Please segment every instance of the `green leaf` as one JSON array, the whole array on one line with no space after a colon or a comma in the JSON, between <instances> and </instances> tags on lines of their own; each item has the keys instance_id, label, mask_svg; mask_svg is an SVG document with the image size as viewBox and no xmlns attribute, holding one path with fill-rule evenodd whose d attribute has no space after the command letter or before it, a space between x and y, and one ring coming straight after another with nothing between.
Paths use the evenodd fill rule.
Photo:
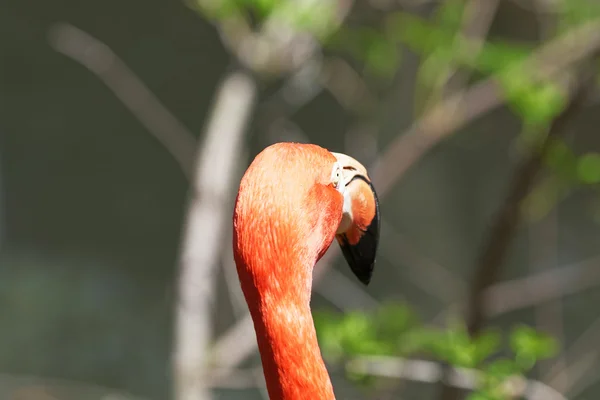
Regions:
<instances>
[{"instance_id":1,"label":"green leaf","mask_svg":"<svg viewBox=\"0 0 600 400\"><path fill-rule=\"evenodd\" d=\"M489 398L493 399L504 400L505 398L504 384L508 378L517 375L521 375L521 368L515 361L507 358L501 358L491 362L483 369L481 378L483 391Z\"/></svg>"},{"instance_id":2,"label":"green leaf","mask_svg":"<svg viewBox=\"0 0 600 400\"><path fill-rule=\"evenodd\" d=\"M387 303L381 306L377 311L374 317L374 323L376 324L377 336L383 340L390 340L394 341L404 334L410 329L415 327L417 320L417 318L410 308L403 304Z\"/></svg>"},{"instance_id":3,"label":"green leaf","mask_svg":"<svg viewBox=\"0 0 600 400\"><path fill-rule=\"evenodd\" d=\"M415 352L424 351L431 353L438 356L438 358L446 359L445 355L443 356L439 356L440 353L445 351L445 346L442 346L442 333L435 330L421 327L417 327L412 329L397 339L397 350L402 354L410 354Z\"/></svg>"},{"instance_id":4,"label":"green leaf","mask_svg":"<svg viewBox=\"0 0 600 400\"><path fill-rule=\"evenodd\" d=\"M367 70L377 76L390 78L396 71L400 61L400 54L398 49L396 43L388 41L387 39L373 41L367 49L366 60L366 64Z\"/></svg>"},{"instance_id":5,"label":"green leaf","mask_svg":"<svg viewBox=\"0 0 600 400\"><path fill-rule=\"evenodd\" d=\"M332 314L320 312L314 314L315 325L324 356L330 359L337 360L344 356L367 355L388 355L393 354L393 342L379 340L376 335L376 330L372 320L365 313L355 312L349 313L340 318Z\"/></svg>"},{"instance_id":6,"label":"green leaf","mask_svg":"<svg viewBox=\"0 0 600 400\"><path fill-rule=\"evenodd\" d=\"M526 124L534 126L542 126L547 124L562 111L566 104L566 97L562 88L552 82L540 82L535 80L530 72L519 65L514 65L500 73L498 77L511 108L523 118Z\"/></svg>"},{"instance_id":7,"label":"green leaf","mask_svg":"<svg viewBox=\"0 0 600 400\"><path fill-rule=\"evenodd\" d=\"M600 154L594 153L589 153L581 157L580 157L577 163L577 175L580 181L586 184L594 184L600 182Z\"/></svg>"},{"instance_id":8,"label":"green leaf","mask_svg":"<svg viewBox=\"0 0 600 400\"><path fill-rule=\"evenodd\" d=\"M473 392L468 395L466 399L469 400L505 400L504 398L500 397L499 397L488 391L476 391L478 392Z\"/></svg>"},{"instance_id":9,"label":"green leaf","mask_svg":"<svg viewBox=\"0 0 600 400\"><path fill-rule=\"evenodd\" d=\"M342 337L339 332L340 318L336 315L332 313L324 311L314 312L313 317L321 349L325 357L333 360L337 360L344 355L344 350L341 341Z\"/></svg>"},{"instance_id":10,"label":"green leaf","mask_svg":"<svg viewBox=\"0 0 600 400\"><path fill-rule=\"evenodd\" d=\"M464 326L465 325L461 325L449 330L449 340L452 356L452 360L449 360L454 364L461 367L474 368L476 365L475 352L476 354L476 348Z\"/></svg>"},{"instance_id":11,"label":"green leaf","mask_svg":"<svg viewBox=\"0 0 600 400\"><path fill-rule=\"evenodd\" d=\"M506 358L501 358L491 362L485 367L484 372L488 377L492 377L498 380L503 380L517 374L521 374L521 370L518 364L513 360Z\"/></svg>"},{"instance_id":12,"label":"green leaf","mask_svg":"<svg viewBox=\"0 0 600 400\"><path fill-rule=\"evenodd\" d=\"M389 38L388 35L371 28L364 28L352 29L346 28L331 36L328 40L328 45L333 48L349 52L354 57L358 60L365 63L365 66L368 72L374 75L387 78L392 76L397 69L400 62L400 50L397 43Z\"/></svg>"},{"instance_id":13,"label":"green leaf","mask_svg":"<svg viewBox=\"0 0 600 400\"><path fill-rule=\"evenodd\" d=\"M516 356L516 360L521 367L526 370L531 368L537 360L549 358L554 356L558 350L558 345L555 340L551 337L542 333L539 333L530 327L522 325L517 327L512 331L510 339L511 347Z\"/></svg>"},{"instance_id":14,"label":"green leaf","mask_svg":"<svg viewBox=\"0 0 600 400\"><path fill-rule=\"evenodd\" d=\"M281 2L281 0L254 0L249 2L259 14L260 15L265 18L269 16L277 7Z\"/></svg>"},{"instance_id":15,"label":"green leaf","mask_svg":"<svg viewBox=\"0 0 600 400\"><path fill-rule=\"evenodd\" d=\"M490 330L483 333L477 337L473 340L474 348L474 361L475 365L478 365L499 349L501 342L501 336L499 332Z\"/></svg>"},{"instance_id":16,"label":"green leaf","mask_svg":"<svg viewBox=\"0 0 600 400\"><path fill-rule=\"evenodd\" d=\"M565 32L574 26L579 26L586 22L593 20L600 17L600 6L596 1L584 0L564 0L557 3L560 8L556 15L559 17L559 33Z\"/></svg>"},{"instance_id":17,"label":"green leaf","mask_svg":"<svg viewBox=\"0 0 600 400\"><path fill-rule=\"evenodd\" d=\"M193 0L198 10L202 12L208 18L219 21L227 19L235 15L239 15L244 10L245 6L242 0Z\"/></svg>"},{"instance_id":18,"label":"green leaf","mask_svg":"<svg viewBox=\"0 0 600 400\"><path fill-rule=\"evenodd\" d=\"M450 76L454 64L455 53L452 48L440 48L424 58L419 68L417 76L417 86L415 90L415 104L414 109L417 116L422 115L432 104L436 104L443 96L443 90Z\"/></svg>"},{"instance_id":19,"label":"green leaf","mask_svg":"<svg viewBox=\"0 0 600 400\"><path fill-rule=\"evenodd\" d=\"M524 325L515 327L510 335L510 346L515 355L514 359L502 358L486 362L501 346L501 336L499 331L489 330L474 338L469 335L463 322L456 322L447 329L425 327L415 324L416 317L408 307L402 304L389 303L384 305L374 313L353 312L342 316L337 313L319 311L314 313L314 319L323 355L331 360L339 362L342 358L363 355L388 355L409 354L416 351L428 353L437 359L459 367L475 368L481 371L479 378L480 389L473 393L471 398L482 399L504 400L505 393L503 385L507 379L515 375L523 375L534 365L537 360L553 356L559 348L553 338ZM367 386L377 381L375 378L358 374L348 377L362 386Z\"/></svg>"},{"instance_id":20,"label":"green leaf","mask_svg":"<svg viewBox=\"0 0 600 400\"><path fill-rule=\"evenodd\" d=\"M376 377L368 375L360 374L353 371L347 371L346 375L350 381L351 381L355 384L363 388L369 388L373 386L376 382Z\"/></svg>"},{"instance_id":21,"label":"green leaf","mask_svg":"<svg viewBox=\"0 0 600 400\"><path fill-rule=\"evenodd\" d=\"M577 168L577 158L568 145L563 141L559 139L554 139L550 145L546 154L544 160L548 166L556 170L558 173L566 178L572 178Z\"/></svg>"},{"instance_id":22,"label":"green leaf","mask_svg":"<svg viewBox=\"0 0 600 400\"><path fill-rule=\"evenodd\" d=\"M434 340L430 343L432 352L440 358L456 366L470 368L474 368L477 362L476 355L476 346L472 341L463 325L457 325L440 334L437 338L433 336Z\"/></svg>"},{"instance_id":23,"label":"green leaf","mask_svg":"<svg viewBox=\"0 0 600 400\"><path fill-rule=\"evenodd\" d=\"M567 99L563 89L551 81L550 83L540 84L535 93L535 97L536 105L535 109L538 115L533 118L541 121L546 122L558 115L565 107Z\"/></svg>"},{"instance_id":24,"label":"green leaf","mask_svg":"<svg viewBox=\"0 0 600 400\"><path fill-rule=\"evenodd\" d=\"M447 0L441 4L436 14L436 18L442 26L446 27L457 32L458 32L464 19L465 9L464 1Z\"/></svg>"},{"instance_id":25,"label":"green leaf","mask_svg":"<svg viewBox=\"0 0 600 400\"><path fill-rule=\"evenodd\" d=\"M392 40L401 41L415 51L424 54L429 54L438 49L451 46L454 40L454 35L447 31L421 18L408 13L397 12L389 16L386 20L386 24L388 35Z\"/></svg>"},{"instance_id":26,"label":"green leaf","mask_svg":"<svg viewBox=\"0 0 600 400\"><path fill-rule=\"evenodd\" d=\"M332 27L335 16L335 8L332 2L327 1L323 1L315 4L300 2L281 2L276 11L279 13L286 22L297 29L309 32L322 39L329 34Z\"/></svg>"},{"instance_id":27,"label":"green leaf","mask_svg":"<svg viewBox=\"0 0 600 400\"><path fill-rule=\"evenodd\" d=\"M503 42L487 42L483 47L475 61L475 67L482 72L490 74L495 73L499 73L502 75L503 72L520 64L530 55L532 50L530 46L526 46L519 44Z\"/></svg>"}]
</instances>

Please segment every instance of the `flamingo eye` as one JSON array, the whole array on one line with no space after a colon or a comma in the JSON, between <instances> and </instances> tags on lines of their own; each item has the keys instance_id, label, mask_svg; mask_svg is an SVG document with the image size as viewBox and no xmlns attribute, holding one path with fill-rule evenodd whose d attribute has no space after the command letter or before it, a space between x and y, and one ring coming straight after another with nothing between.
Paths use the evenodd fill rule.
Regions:
<instances>
[{"instance_id":1,"label":"flamingo eye","mask_svg":"<svg viewBox=\"0 0 600 400\"><path fill-rule=\"evenodd\" d=\"M343 193L344 186L342 183L342 177L343 177L341 165L337 162L335 162L333 168L331 178L331 182L335 189L336 189L341 193Z\"/></svg>"}]
</instances>

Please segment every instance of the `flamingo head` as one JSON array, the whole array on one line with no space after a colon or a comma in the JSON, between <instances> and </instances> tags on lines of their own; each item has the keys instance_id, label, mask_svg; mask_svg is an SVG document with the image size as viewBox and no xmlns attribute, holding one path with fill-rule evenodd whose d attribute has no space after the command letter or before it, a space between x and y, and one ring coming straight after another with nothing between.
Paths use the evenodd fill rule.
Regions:
<instances>
[{"instance_id":1,"label":"flamingo head","mask_svg":"<svg viewBox=\"0 0 600 400\"><path fill-rule=\"evenodd\" d=\"M369 177L365 167L353 158L341 153L332 153L336 158L337 168L341 170L341 182L340 186L344 201L342 209L342 218L336 233L336 238L342 250L343 254L351 269L360 281L366 285L371 281L379 238L380 221L378 197Z\"/></svg>"},{"instance_id":2,"label":"flamingo head","mask_svg":"<svg viewBox=\"0 0 600 400\"><path fill-rule=\"evenodd\" d=\"M280 288L282 277L294 272L284 269L292 263L291 258L302 259L304 265L312 265L322 257L333 241L337 240L352 271L363 284L368 284L372 277L379 237L379 207L376 193L364 166L354 159L344 154L330 152L323 148L312 144L278 143L265 148L252 162L241 181L234 212L234 251L240 277L250 278L252 282Z\"/></svg>"}]
</instances>

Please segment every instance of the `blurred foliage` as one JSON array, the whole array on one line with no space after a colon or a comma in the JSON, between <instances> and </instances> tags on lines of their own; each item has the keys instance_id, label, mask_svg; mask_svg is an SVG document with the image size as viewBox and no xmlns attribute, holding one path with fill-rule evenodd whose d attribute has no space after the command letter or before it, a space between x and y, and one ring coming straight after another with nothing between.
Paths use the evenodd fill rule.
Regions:
<instances>
[{"instance_id":1,"label":"blurred foliage","mask_svg":"<svg viewBox=\"0 0 600 400\"><path fill-rule=\"evenodd\" d=\"M461 0L452 0L441 3L431 16L427 19L402 11L388 12L379 27L343 25L337 29L335 3L331 1L316 2L310 1L289 2L282 0L194 0L195 7L215 22L223 22L235 17L253 21L258 27L274 15L281 22L294 29L311 33L321 39L324 47L344 52L363 64L366 74L390 80L399 68L403 45L423 57L416 80L418 85L415 97L416 109L419 114L427 109L427 105L443 99L444 88L456 69L464 68L483 77L494 76L504 92L508 104L523 120L526 125L538 127L547 125L564 108L566 101L564 90L554 82L537 78L524 62L533 52L534 46L513 42L489 40L481 44L464 36L462 30L465 11L465 2ZM600 5L584 0L561 1L557 33L600 16Z\"/></svg>"},{"instance_id":2,"label":"blurred foliage","mask_svg":"<svg viewBox=\"0 0 600 400\"><path fill-rule=\"evenodd\" d=\"M321 39L330 32L335 20L335 2L330 0L326 1L305 1L291 2L283 0L187 0L190 5L217 24L234 22L243 23L256 28L260 28L271 19L276 19L277 22L295 30L310 33Z\"/></svg>"},{"instance_id":3,"label":"blurred foliage","mask_svg":"<svg viewBox=\"0 0 600 400\"><path fill-rule=\"evenodd\" d=\"M556 3L559 8L558 16L560 15L558 30L562 32L570 28L595 19L600 16L600 3L594 1L584 0L563 0Z\"/></svg>"},{"instance_id":4,"label":"blurred foliage","mask_svg":"<svg viewBox=\"0 0 600 400\"><path fill-rule=\"evenodd\" d=\"M545 156L544 162L549 171L548 175L537 184L529 194L522 206L524 214L528 220L533 221L540 220L573 190L579 187L591 186L596 188L600 182L600 152L587 152L577 155L563 139L554 139L551 144Z\"/></svg>"},{"instance_id":5,"label":"blurred foliage","mask_svg":"<svg viewBox=\"0 0 600 400\"><path fill-rule=\"evenodd\" d=\"M401 11L387 13L379 27L363 26L343 26L336 30L334 3L329 1L313 3L309 1L291 2L280 0L195 0L195 7L213 20L220 24L233 18L254 22L254 26L259 26L275 16L278 21L296 30L310 33L321 39L326 48L343 52L363 64L366 75L390 80L399 68L402 48L406 47L423 57L417 79L417 90L415 94L415 108L419 114L427 110L428 106L444 98L444 87L457 69L465 69L483 77L494 76L504 92L508 104L523 120L525 124L538 127L546 124L565 107L565 91L552 81L535 79L534 72L524 66L525 59L530 56L534 46L490 39L480 47L478 42L463 36L462 31L465 2L457 0L447 1L441 4L428 20L409 13ZM576 1L562 3L563 11L559 20L561 27L570 27L600 15L600 8L585 1Z\"/></svg>"},{"instance_id":6,"label":"blurred foliage","mask_svg":"<svg viewBox=\"0 0 600 400\"><path fill-rule=\"evenodd\" d=\"M387 303L371 314L355 312L344 315L326 311L315 312L315 324L324 357L331 362L340 364L357 357L364 356L382 355L404 357L431 357L441 362L448 363L456 367L468 368L479 371L479 388L470 395L469 400L503 400L507 398L505 385L509 379L523 376L532 369L537 361L553 357L558 352L558 345L554 339L525 325L516 326L505 339L498 330L488 330L472 338L468 333L463 324L456 322L450 323L446 329L427 327L420 323L415 313L405 304ZM361 376L352 371L348 377L364 386L370 386L376 383L376 377Z\"/></svg>"},{"instance_id":7,"label":"blurred foliage","mask_svg":"<svg viewBox=\"0 0 600 400\"><path fill-rule=\"evenodd\" d=\"M446 97L447 85L457 72L466 72L466 83L493 77L505 97L508 106L521 120L524 128L515 142L519 151L530 151L545 142L550 124L563 110L567 103L567 93L564 87L549 79L541 79L529 61L537 45L494 39L481 43L464 35L465 1L451 0L441 3L427 19L402 11L387 12L378 25L353 26L343 25L336 30L323 27L333 26L334 10L317 7L311 2L288 2L281 0L196 0L201 10L213 20L226 19L241 15L259 25L276 15L295 29L311 32L321 40L325 49L352 59L366 78L390 81L399 69L404 48L421 57L415 96L415 109L418 116ZM525 326L516 326L505 339L499 331L490 330L472 338L460 322L453 323L446 329L436 329L424 326L407 306L396 304L387 304L372 314L355 312L342 316L327 312L315 312L315 321L324 356L334 363L341 363L348 358L371 355L393 355L403 357L425 355L454 366L475 369L481 372L479 389L470 396L471 400L499 400L505 397L504 385L510 377L526 375L539 360L551 357L557 352L557 344L553 339ZM529 221L542 218L575 187L600 184L600 154L591 152L577 155L565 140L553 140L544 160L549 173L531 192L521 207ZM600 16L600 4L583 0L560 0L556 35ZM358 383L373 384L372 377L352 376Z\"/></svg>"}]
</instances>

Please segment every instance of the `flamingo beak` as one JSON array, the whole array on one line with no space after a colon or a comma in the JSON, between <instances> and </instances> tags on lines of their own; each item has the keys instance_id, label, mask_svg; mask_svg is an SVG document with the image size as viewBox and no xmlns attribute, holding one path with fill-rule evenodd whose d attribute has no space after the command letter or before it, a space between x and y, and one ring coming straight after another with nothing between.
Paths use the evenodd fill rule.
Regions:
<instances>
[{"instance_id":1,"label":"flamingo beak","mask_svg":"<svg viewBox=\"0 0 600 400\"><path fill-rule=\"evenodd\" d=\"M368 285L372 277L380 233L380 218L378 197L364 166L354 159L346 155L338 153L332 153L342 167L343 183L345 187L343 191L344 201L342 220L336 234L336 238L341 248L343 254L352 271L363 284Z\"/></svg>"}]
</instances>

